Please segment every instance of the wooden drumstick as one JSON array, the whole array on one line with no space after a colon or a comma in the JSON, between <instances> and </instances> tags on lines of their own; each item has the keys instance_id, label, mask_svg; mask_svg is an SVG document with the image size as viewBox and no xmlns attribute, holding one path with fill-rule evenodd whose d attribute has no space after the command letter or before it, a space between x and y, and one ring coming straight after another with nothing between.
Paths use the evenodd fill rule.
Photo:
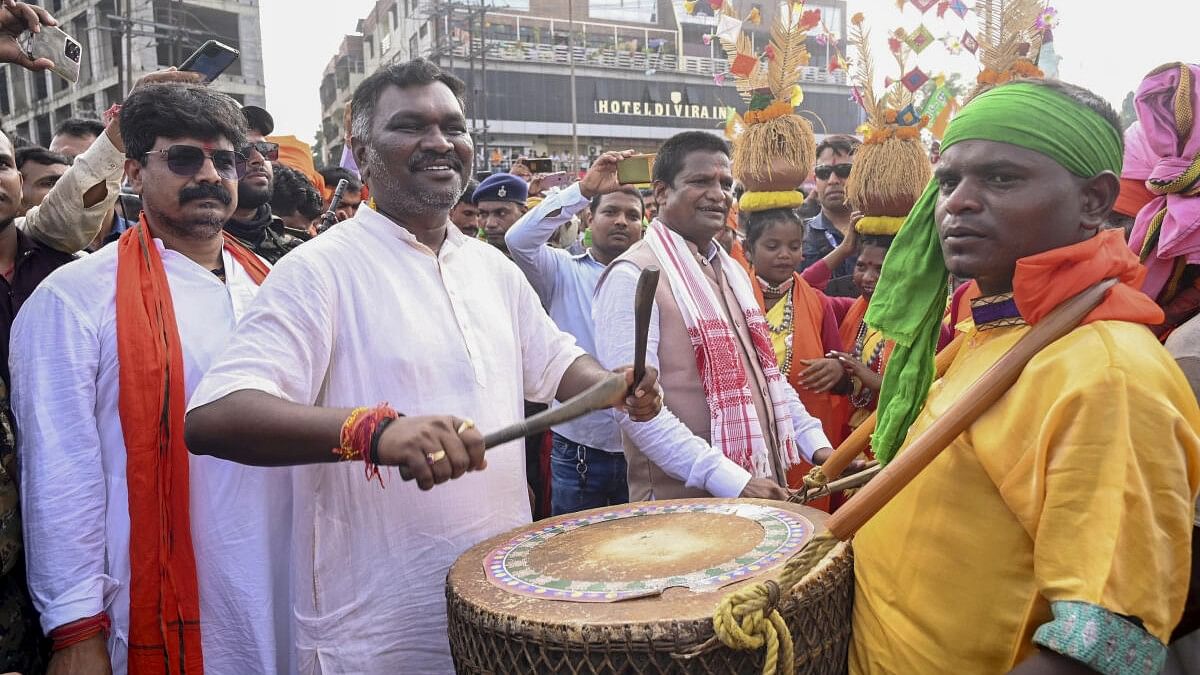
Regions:
<instances>
[{"instance_id":1,"label":"wooden drumstick","mask_svg":"<svg viewBox=\"0 0 1200 675\"><path fill-rule=\"evenodd\" d=\"M650 265L641 270L636 289L634 303L635 333L633 371L633 383L630 389L631 393L645 375L648 334L654 298L658 283L660 272L658 267Z\"/></svg>"},{"instance_id":2,"label":"wooden drumstick","mask_svg":"<svg viewBox=\"0 0 1200 675\"><path fill-rule=\"evenodd\" d=\"M828 531L839 540L846 541L991 406L1017 381L1027 363L1045 347L1068 334L1101 302L1116 283L1116 279L1107 279L1064 302L1038 323L968 388L948 410L936 420L901 453L896 456L876 478L868 483L827 521Z\"/></svg>"},{"instance_id":3,"label":"wooden drumstick","mask_svg":"<svg viewBox=\"0 0 1200 675\"><path fill-rule=\"evenodd\" d=\"M626 389L624 376L614 373L593 385L586 390L559 405L491 433L484 435L484 449L490 449L525 436L541 433L555 426L582 416L590 412L608 407L613 399ZM398 466L402 480L411 480L412 476L405 466Z\"/></svg>"},{"instance_id":4,"label":"wooden drumstick","mask_svg":"<svg viewBox=\"0 0 1200 675\"><path fill-rule=\"evenodd\" d=\"M872 412L870 416L857 427L850 434L834 451L821 467L827 480L832 481L837 479L857 456L869 449L871 437L876 427L876 413ZM935 379L941 377L954 359L964 339L963 335L959 335L938 354L935 361Z\"/></svg>"}]
</instances>

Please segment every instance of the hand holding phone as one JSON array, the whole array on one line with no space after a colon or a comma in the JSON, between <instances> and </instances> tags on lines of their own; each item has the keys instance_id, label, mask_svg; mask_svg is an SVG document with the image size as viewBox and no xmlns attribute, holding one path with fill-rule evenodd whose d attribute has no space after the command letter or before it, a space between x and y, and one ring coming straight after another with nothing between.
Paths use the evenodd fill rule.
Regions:
<instances>
[{"instance_id":1,"label":"hand holding phone","mask_svg":"<svg viewBox=\"0 0 1200 675\"><path fill-rule=\"evenodd\" d=\"M23 2L15 2L11 0L3 0L0 4L0 63L14 63L28 69L38 71L52 69L55 61L46 57L30 57L28 52L18 41L25 32L36 34L40 33L43 27L59 25L57 21L43 8Z\"/></svg>"},{"instance_id":2,"label":"hand holding phone","mask_svg":"<svg viewBox=\"0 0 1200 675\"><path fill-rule=\"evenodd\" d=\"M210 83L228 68L240 56L240 51L215 40L208 40L179 66L179 70L200 72L203 77L203 83Z\"/></svg>"},{"instance_id":3,"label":"hand holding phone","mask_svg":"<svg viewBox=\"0 0 1200 675\"><path fill-rule=\"evenodd\" d=\"M541 176L539 185L542 191L556 187L561 188L568 186L572 181L571 175L567 172L558 172Z\"/></svg>"}]
</instances>

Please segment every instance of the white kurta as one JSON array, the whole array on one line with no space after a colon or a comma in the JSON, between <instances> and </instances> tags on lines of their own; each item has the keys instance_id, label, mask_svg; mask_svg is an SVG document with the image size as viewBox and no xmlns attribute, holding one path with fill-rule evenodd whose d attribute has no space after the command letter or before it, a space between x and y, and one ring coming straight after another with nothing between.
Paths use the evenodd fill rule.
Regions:
<instances>
[{"instance_id":1,"label":"white kurta","mask_svg":"<svg viewBox=\"0 0 1200 675\"><path fill-rule=\"evenodd\" d=\"M26 554L31 592L45 630L107 610L114 625L108 643L115 674L126 672L129 617L129 523L125 447L118 410L119 390L115 314L116 244L55 271L34 292L15 319L11 342L12 401L17 420ZM285 673L293 670L288 573L290 557L291 469L256 468L207 457L190 456L190 511L199 590L202 639L206 673ZM209 271L156 241L169 282L183 350L186 392L190 393L228 338L258 287L228 252L223 256L228 284L223 284Z\"/></svg>"},{"instance_id":2,"label":"white kurta","mask_svg":"<svg viewBox=\"0 0 1200 675\"><path fill-rule=\"evenodd\" d=\"M584 352L552 324L520 270L492 247L464 236L452 225L437 257L405 230L363 204L356 216L287 255L276 265L226 351L205 377L189 405L193 408L239 390L259 390L301 404L348 408L386 401L406 415L449 414L472 418L483 431L495 430L523 417L523 399L549 402L568 366ZM296 469L294 590L300 670L305 674L452 673L446 629L444 582L449 565L468 547L498 533L531 522L521 441L488 451L488 468L424 492L385 469L386 490L365 480L361 462L301 466Z\"/></svg>"}]
</instances>

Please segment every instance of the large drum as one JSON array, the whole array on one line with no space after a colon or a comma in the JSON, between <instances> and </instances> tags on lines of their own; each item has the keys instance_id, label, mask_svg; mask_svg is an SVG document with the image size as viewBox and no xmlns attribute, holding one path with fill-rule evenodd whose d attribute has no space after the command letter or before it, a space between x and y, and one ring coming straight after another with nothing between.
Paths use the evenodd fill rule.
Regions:
<instances>
[{"instance_id":1,"label":"large drum","mask_svg":"<svg viewBox=\"0 0 1200 675\"><path fill-rule=\"evenodd\" d=\"M464 553L449 570L447 589L450 646L459 674L596 673L761 673L762 651L733 651L714 639L712 617L719 600L733 589L780 576L784 562L820 529L828 514L804 506L764 500L693 499L637 503L586 511L539 522L485 541ZM812 572L780 598L779 608L794 637L798 674L831 674L845 672L854 589L850 547L840 543Z\"/></svg>"}]
</instances>

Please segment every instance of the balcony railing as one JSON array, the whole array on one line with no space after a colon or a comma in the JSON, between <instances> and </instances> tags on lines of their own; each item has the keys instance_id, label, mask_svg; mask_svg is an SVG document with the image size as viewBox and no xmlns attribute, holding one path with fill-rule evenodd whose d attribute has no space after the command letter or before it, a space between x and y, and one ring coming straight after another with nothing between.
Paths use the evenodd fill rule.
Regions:
<instances>
[{"instance_id":1,"label":"balcony railing","mask_svg":"<svg viewBox=\"0 0 1200 675\"><path fill-rule=\"evenodd\" d=\"M641 71L659 71L678 72L707 76L728 71L728 61L724 59L659 53L655 51L624 51L580 46L573 49L575 65ZM570 62L570 51L568 46L498 40L487 40L487 59L502 61L548 63L566 65ZM811 84L846 84L846 73L841 70L832 73L818 67L806 66L801 69L801 82ZM467 44L460 42L453 45L450 53L457 58L467 58L469 54ZM483 48L477 38L473 45L477 58Z\"/></svg>"}]
</instances>

